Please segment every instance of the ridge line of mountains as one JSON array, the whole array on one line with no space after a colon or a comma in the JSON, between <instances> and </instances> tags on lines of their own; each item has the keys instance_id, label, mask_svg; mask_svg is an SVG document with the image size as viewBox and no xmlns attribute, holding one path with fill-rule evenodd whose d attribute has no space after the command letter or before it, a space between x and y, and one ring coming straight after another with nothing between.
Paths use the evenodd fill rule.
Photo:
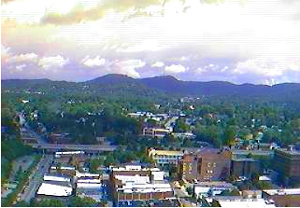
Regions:
<instances>
[{"instance_id":1,"label":"ridge line of mountains","mask_svg":"<svg viewBox=\"0 0 300 208\"><path fill-rule=\"evenodd\" d=\"M54 81L47 79L15 79L1 80L2 89L27 88L44 88L50 84L60 85L64 88L70 88L80 86L91 86L94 90L99 88L100 91L105 89L112 91L118 91L118 87L122 87L124 92L128 91L141 90L141 89L145 92L149 91L154 92L180 95L187 96L243 96L265 97L265 96L277 99L289 101L291 99L300 99L300 83L284 83L271 86L265 85L243 84L239 85L224 81L211 81L207 82L189 81L182 81L170 76L164 76L136 79L124 75L116 74L109 74L92 80L81 82Z\"/></svg>"}]
</instances>

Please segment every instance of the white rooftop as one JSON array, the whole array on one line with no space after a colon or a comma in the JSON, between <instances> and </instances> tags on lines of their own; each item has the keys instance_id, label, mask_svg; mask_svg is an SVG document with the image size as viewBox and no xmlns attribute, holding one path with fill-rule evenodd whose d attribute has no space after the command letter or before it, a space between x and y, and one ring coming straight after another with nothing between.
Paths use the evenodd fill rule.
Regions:
<instances>
[{"instance_id":1,"label":"white rooftop","mask_svg":"<svg viewBox=\"0 0 300 208\"><path fill-rule=\"evenodd\" d=\"M62 185L50 183L44 183L46 182L42 183L37 192L38 195L56 196L70 196L72 193L72 188L71 184L67 185Z\"/></svg>"},{"instance_id":2,"label":"white rooftop","mask_svg":"<svg viewBox=\"0 0 300 208\"><path fill-rule=\"evenodd\" d=\"M266 204L265 200L263 199L250 199L248 200L236 200L232 201L228 200L219 200L219 205L220 203L221 207L226 207L230 208L235 207L269 207L267 208L275 207L275 205L273 204Z\"/></svg>"},{"instance_id":3,"label":"white rooftop","mask_svg":"<svg viewBox=\"0 0 300 208\"><path fill-rule=\"evenodd\" d=\"M270 195L300 195L300 188L294 188L292 189L278 189L262 190L266 193Z\"/></svg>"}]
</instances>

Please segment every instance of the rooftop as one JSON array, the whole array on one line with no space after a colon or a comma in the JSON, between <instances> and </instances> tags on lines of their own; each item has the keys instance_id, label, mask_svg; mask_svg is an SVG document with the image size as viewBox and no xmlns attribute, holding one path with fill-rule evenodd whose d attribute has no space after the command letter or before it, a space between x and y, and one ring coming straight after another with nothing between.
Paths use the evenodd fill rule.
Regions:
<instances>
[{"instance_id":1,"label":"rooftop","mask_svg":"<svg viewBox=\"0 0 300 208\"><path fill-rule=\"evenodd\" d=\"M267 193L269 195L300 195L300 188L295 188L291 189L277 189L263 190L263 192Z\"/></svg>"},{"instance_id":2,"label":"rooftop","mask_svg":"<svg viewBox=\"0 0 300 208\"><path fill-rule=\"evenodd\" d=\"M252 199L248 200L244 199L246 200L235 201L225 200L227 201L220 200L219 203L221 206L222 207L230 207L228 208L235 207L275 207L275 205L273 204L268 204L262 199L255 199L257 200Z\"/></svg>"},{"instance_id":3,"label":"rooftop","mask_svg":"<svg viewBox=\"0 0 300 208\"><path fill-rule=\"evenodd\" d=\"M179 156L177 155L182 156L185 154L181 151L167 150L157 150L153 149L151 150L150 150L149 154L152 155L156 154L157 155L161 155L174 156Z\"/></svg>"},{"instance_id":4,"label":"rooftop","mask_svg":"<svg viewBox=\"0 0 300 208\"><path fill-rule=\"evenodd\" d=\"M296 150L297 149L290 150L282 148L277 148L276 151L280 151L286 153L286 154L295 155L300 155L300 151Z\"/></svg>"}]
</instances>

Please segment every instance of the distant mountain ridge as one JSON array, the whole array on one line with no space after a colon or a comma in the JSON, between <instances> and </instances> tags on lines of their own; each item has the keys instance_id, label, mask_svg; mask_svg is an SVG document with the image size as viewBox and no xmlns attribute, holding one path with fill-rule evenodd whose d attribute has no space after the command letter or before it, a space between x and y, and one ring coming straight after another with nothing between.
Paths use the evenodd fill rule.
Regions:
<instances>
[{"instance_id":1,"label":"distant mountain ridge","mask_svg":"<svg viewBox=\"0 0 300 208\"><path fill-rule=\"evenodd\" d=\"M120 92L127 92L123 90L125 89L133 92L142 89L143 93L147 91L154 93L158 91L166 93L170 95L174 94L186 96L190 95L197 96L247 96L270 97L276 99L282 98L286 100L300 98L300 83L286 83L274 85L273 86L263 85L245 84L237 85L229 82L221 81L197 82L199 81L182 81L170 76L161 76L137 79L135 79L125 75L115 74L110 74L87 81L76 83L75 82L57 81L52 81L48 79L28 80L16 79L6 80L2 80L2 86L5 89L15 85L19 87L39 86L48 85L52 83L58 84L62 82L64 86L75 86L90 85L92 89L101 91L104 88L112 93L122 88Z\"/></svg>"}]
</instances>

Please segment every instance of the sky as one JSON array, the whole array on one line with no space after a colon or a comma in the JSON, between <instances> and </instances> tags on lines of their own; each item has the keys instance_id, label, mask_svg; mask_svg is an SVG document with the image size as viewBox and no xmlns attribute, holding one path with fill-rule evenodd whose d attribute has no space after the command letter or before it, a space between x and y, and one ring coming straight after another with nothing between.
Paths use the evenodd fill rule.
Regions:
<instances>
[{"instance_id":1,"label":"sky","mask_svg":"<svg viewBox=\"0 0 300 208\"><path fill-rule=\"evenodd\" d=\"M19 78L24 79L48 78L53 80L84 81L111 73L123 74L136 78L171 75L181 80L206 81L218 80L227 81L238 84L247 83L272 85L287 82L300 82L300 0L294 0L62 0L1 0L1 79Z\"/></svg>"}]
</instances>

